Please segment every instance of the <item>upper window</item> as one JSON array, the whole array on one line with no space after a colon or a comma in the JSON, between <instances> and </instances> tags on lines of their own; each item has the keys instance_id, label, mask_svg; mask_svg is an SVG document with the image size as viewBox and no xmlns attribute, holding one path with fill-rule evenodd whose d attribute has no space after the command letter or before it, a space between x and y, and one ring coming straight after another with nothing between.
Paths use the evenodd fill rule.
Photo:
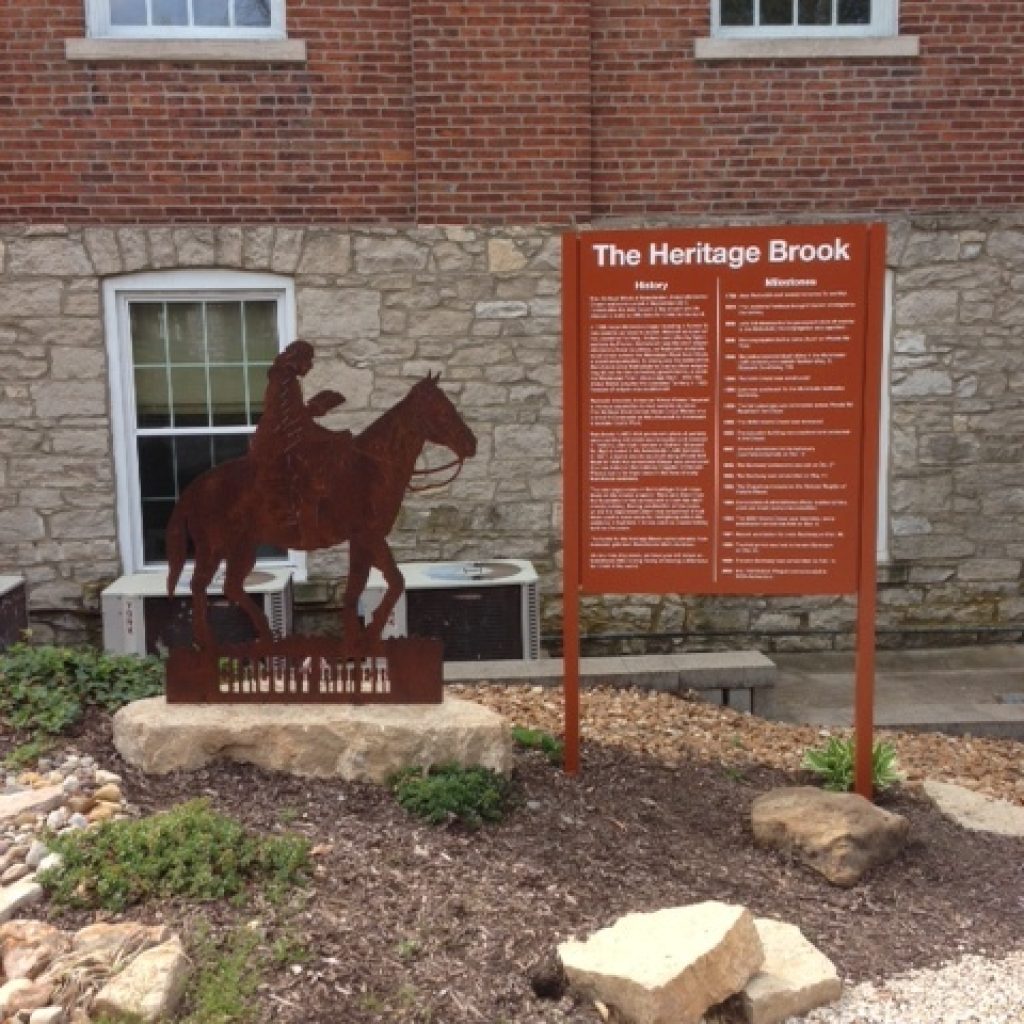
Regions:
<instances>
[{"instance_id":1,"label":"upper window","mask_svg":"<svg viewBox=\"0 0 1024 1024\"><path fill-rule=\"evenodd\" d=\"M89 34L94 37L167 38L281 38L285 37L284 0L86 0Z\"/></svg>"},{"instance_id":2,"label":"upper window","mask_svg":"<svg viewBox=\"0 0 1024 1024\"><path fill-rule=\"evenodd\" d=\"M897 0L712 0L714 35L750 38L834 36L882 36L895 35L897 30Z\"/></svg>"}]
</instances>

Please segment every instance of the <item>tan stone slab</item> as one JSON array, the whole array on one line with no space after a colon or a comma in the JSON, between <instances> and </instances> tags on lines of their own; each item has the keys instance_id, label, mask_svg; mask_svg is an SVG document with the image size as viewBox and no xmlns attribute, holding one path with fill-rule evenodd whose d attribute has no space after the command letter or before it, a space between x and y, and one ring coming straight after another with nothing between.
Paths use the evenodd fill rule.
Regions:
<instances>
[{"instance_id":1,"label":"tan stone slab","mask_svg":"<svg viewBox=\"0 0 1024 1024\"><path fill-rule=\"evenodd\" d=\"M958 785L931 780L923 782L924 791L940 810L966 829L993 833L1007 836L1024 837L1024 808L1005 801L990 798Z\"/></svg>"},{"instance_id":2,"label":"tan stone slab","mask_svg":"<svg viewBox=\"0 0 1024 1024\"><path fill-rule=\"evenodd\" d=\"M145 771L158 774L179 770L193 770L219 757L298 775L383 783L398 770L413 764L426 766L452 761L465 765L480 765L503 773L512 770L512 743L509 728L501 715L471 702L448 697L439 705L229 705L169 704L160 696L133 703L119 710L113 720L114 745L126 760Z\"/></svg>"},{"instance_id":3,"label":"tan stone slab","mask_svg":"<svg viewBox=\"0 0 1024 1024\"><path fill-rule=\"evenodd\" d=\"M763 962L763 952L751 913L742 907L712 901L644 914L629 914L591 936L586 942L572 941L559 944L558 953L572 988L615 1009L621 1019L632 1024L697 1024L707 1009L740 991Z\"/></svg>"},{"instance_id":4,"label":"tan stone slab","mask_svg":"<svg viewBox=\"0 0 1024 1024\"><path fill-rule=\"evenodd\" d=\"M45 814L59 806L64 798L62 787L58 786L46 786L19 792L0 795L0 824L14 821L23 813Z\"/></svg>"},{"instance_id":5,"label":"tan stone slab","mask_svg":"<svg viewBox=\"0 0 1024 1024\"><path fill-rule=\"evenodd\" d=\"M766 956L762 968L749 982L741 995L741 1004L748 1024L778 1024L790 1017L802 1016L811 1010L838 1000L842 992L842 985L834 964L806 939L798 927L774 919L760 918L754 921Z\"/></svg>"}]
</instances>

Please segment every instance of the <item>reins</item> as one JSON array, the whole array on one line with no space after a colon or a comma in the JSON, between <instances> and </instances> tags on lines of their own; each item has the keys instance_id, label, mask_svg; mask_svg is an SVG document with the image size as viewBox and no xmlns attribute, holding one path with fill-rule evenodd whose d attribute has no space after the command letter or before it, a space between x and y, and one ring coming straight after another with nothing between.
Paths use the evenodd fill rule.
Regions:
<instances>
[{"instance_id":1,"label":"reins","mask_svg":"<svg viewBox=\"0 0 1024 1024\"><path fill-rule=\"evenodd\" d=\"M437 467L421 469L413 468L412 476L432 476L446 471L455 466L455 472L449 477L442 481L416 486L410 481L405 490L410 493L421 493L444 487L453 482L460 474L463 467L464 457L457 457L456 459Z\"/></svg>"}]
</instances>

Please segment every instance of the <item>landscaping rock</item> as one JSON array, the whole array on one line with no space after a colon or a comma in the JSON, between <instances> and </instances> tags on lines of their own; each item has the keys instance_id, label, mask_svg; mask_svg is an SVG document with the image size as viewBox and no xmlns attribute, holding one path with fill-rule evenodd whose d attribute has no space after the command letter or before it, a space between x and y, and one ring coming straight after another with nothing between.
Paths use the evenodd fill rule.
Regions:
<instances>
[{"instance_id":1,"label":"landscaping rock","mask_svg":"<svg viewBox=\"0 0 1024 1024\"><path fill-rule=\"evenodd\" d=\"M23 1011L31 1011L47 1006L51 1002L52 986L44 983L19 978L11 980L0 986L0 1018L13 1015Z\"/></svg>"},{"instance_id":2,"label":"landscaping rock","mask_svg":"<svg viewBox=\"0 0 1024 1024\"><path fill-rule=\"evenodd\" d=\"M179 939L174 938L139 955L99 991L92 1004L94 1016L111 1015L133 1015L145 1022L152 1022L172 1015L180 1002L190 975L190 965Z\"/></svg>"},{"instance_id":3,"label":"landscaping rock","mask_svg":"<svg viewBox=\"0 0 1024 1024\"><path fill-rule=\"evenodd\" d=\"M125 760L147 772L160 774L178 770L193 770L219 757L299 775L383 783L396 772L413 764L427 766L453 761L466 766L479 765L505 773L512 769L512 744L507 725L501 716L476 704L448 697L441 704L360 706L344 705L277 705L233 706L229 715L218 705L167 704L163 696L135 702L119 710L113 718L114 744Z\"/></svg>"},{"instance_id":4,"label":"landscaping rock","mask_svg":"<svg viewBox=\"0 0 1024 1024\"><path fill-rule=\"evenodd\" d=\"M0 956L4 975L8 980L17 978L34 979L59 955L66 951L70 944L69 937L58 928L43 922L32 920L19 919L0 924Z\"/></svg>"},{"instance_id":5,"label":"landscaping rock","mask_svg":"<svg viewBox=\"0 0 1024 1024\"><path fill-rule=\"evenodd\" d=\"M739 998L747 1024L777 1024L792 1016L801 1016L811 1010L838 1000L842 993L842 984L833 963L806 939L796 926L772 919L761 918L754 921L764 950L764 964L748 983Z\"/></svg>"},{"instance_id":6,"label":"landscaping rock","mask_svg":"<svg viewBox=\"0 0 1024 1024\"><path fill-rule=\"evenodd\" d=\"M62 1006L50 1006L32 1011L29 1017L28 1024L64 1024L67 1018Z\"/></svg>"},{"instance_id":7,"label":"landscaping rock","mask_svg":"<svg viewBox=\"0 0 1024 1024\"><path fill-rule=\"evenodd\" d=\"M63 788L59 786L43 786L39 788L13 792L0 793L0 825L18 821L25 815L45 814L59 806L64 798Z\"/></svg>"},{"instance_id":8,"label":"landscaping rock","mask_svg":"<svg viewBox=\"0 0 1024 1024\"><path fill-rule=\"evenodd\" d=\"M857 794L828 792L811 787L794 787L775 790L758 797L752 806L752 823L755 841L759 844L793 854L836 886L849 887L855 885L867 871L896 857L904 847L909 833L909 823L904 817L882 810Z\"/></svg>"},{"instance_id":9,"label":"landscaping rock","mask_svg":"<svg viewBox=\"0 0 1024 1024\"><path fill-rule=\"evenodd\" d=\"M1024 808L1005 801L990 798L958 785L929 780L923 783L924 792L942 812L955 821L963 828L1009 836L1024 837Z\"/></svg>"},{"instance_id":10,"label":"landscaping rock","mask_svg":"<svg viewBox=\"0 0 1024 1024\"><path fill-rule=\"evenodd\" d=\"M8 921L27 907L41 900L43 896L43 888L37 883L26 879L0 890L0 923Z\"/></svg>"},{"instance_id":11,"label":"landscaping rock","mask_svg":"<svg viewBox=\"0 0 1024 1024\"><path fill-rule=\"evenodd\" d=\"M612 1008L629 1024L697 1024L707 1009L739 991L761 966L764 956L752 915L742 907L708 902L644 914L629 914L582 942L570 941L561 944L557 950L572 988Z\"/></svg>"}]
</instances>

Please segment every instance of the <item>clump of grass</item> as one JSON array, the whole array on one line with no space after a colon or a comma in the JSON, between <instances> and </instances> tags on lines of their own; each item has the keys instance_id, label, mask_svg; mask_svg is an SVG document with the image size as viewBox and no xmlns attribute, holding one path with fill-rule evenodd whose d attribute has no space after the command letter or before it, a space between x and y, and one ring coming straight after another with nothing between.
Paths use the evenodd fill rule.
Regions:
<instances>
[{"instance_id":1,"label":"clump of grass","mask_svg":"<svg viewBox=\"0 0 1024 1024\"><path fill-rule=\"evenodd\" d=\"M0 715L16 728L30 732L35 737L58 735L79 720L87 706L96 706L111 712L132 701L162 693L164 684L163 666L158 659L106 654L90 649L75 649L46 645L34 646L21 641L0 655Z\"/></svg>"},{"instance_id":2,"label":"clump of grass","mask_svg":"<svg viewBox=\"0 0 1024 1024\"><path fill-rule=\"evenodd\" d=\"M561 740L542 730L516 726L511 729L512 740L520 747L524 749L532 749L541 751L551 763L558 765L562 764L564 755L564 744Z\"/></svg>"},{"instance_id":3,"label":"clump of grass","mask_svg":"<svg viewBox=\"0 0 1024 1024\"><path fill-rule=\"evenodd\" d=\"M207 933L201 933L194 942L193 958L198 968L187 998L189 1010L181 1024L232 1024L253 1021L255 996L261 979L259 971L253 969L252 959L259 941L258 935L248 929L239 927L216 939Z\"/></svg>"},{"instance_id":4,"label":"clump of grass","mask_svg":"<svg viewBox=\"0 0 1024 1024\"><path fill-rule=\"evenodd\" d=\"M410 813L436 825L457 821L471 829L479 828L483 823L500 821L506 813L511 792L509 780L493 770L479 766L464 767L454 763L445 763L426 770L418 766L412 766L395 775L389 783L400 805Z\"/></svg>"},{"instance_id":5,"label":"clump of grass","mask_svg":"<svg viewBox=\"0 0 1024 1024\"><path fill-rule=\"evenodd\" d=\"M160 814L138 820L106 822L92 829L51 837L47 845L63 859L62 865L38 876L57 904L74 908L104 908L117 911L150 898L183 897L200 901L236 897L251 883L260 882L272 887L299 883L309 863L308 842L298 837L263 838L250 835L235 821L210 809L207 801L194 800Z\"/></svg>"},{"instance_id":6,"label":"clump of grass","mask_svg":"<svg viewBox=\"0 0 1024 1024\"><path fill-rule=\"evenodd\" d=\"M853 790L855 773L855 749L853 739L834 736L822 747L809 749L805 753L801 766L817 775L826 791L847 792ZM896 752L892 745L883 741L877 741L872 748L872 784L875 790L884 791L903 779L896 767Z\"/></svg>"}]
</instances>

